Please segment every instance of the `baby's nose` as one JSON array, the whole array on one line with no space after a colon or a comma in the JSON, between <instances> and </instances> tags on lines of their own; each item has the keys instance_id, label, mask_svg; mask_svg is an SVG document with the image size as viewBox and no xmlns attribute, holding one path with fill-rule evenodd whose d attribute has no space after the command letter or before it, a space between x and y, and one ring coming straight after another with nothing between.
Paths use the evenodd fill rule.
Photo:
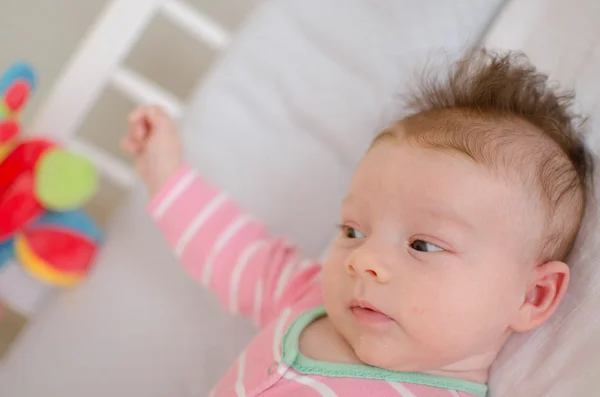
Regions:
<instances>
[{"instance_id":1,"label":"baby's nose","mask_svg":"<svg viewBox=\"0 0 600 397\"><path fill-rule=\"evenodd\" d=\"M390 279L390 273L385 264L373 258L369 259L365 258L356 258L355 260L347 262L346 267L347 272L351 275L354 276L371 279L379 283L387 283Z\"/></svg>"}]
</instances>

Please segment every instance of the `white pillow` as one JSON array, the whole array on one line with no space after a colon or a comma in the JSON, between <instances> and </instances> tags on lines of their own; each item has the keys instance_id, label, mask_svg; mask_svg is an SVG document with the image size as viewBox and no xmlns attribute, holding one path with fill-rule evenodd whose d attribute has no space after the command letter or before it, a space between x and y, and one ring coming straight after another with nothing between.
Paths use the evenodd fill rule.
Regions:
<instances>
[{"instance_id":1,"label":"white pillow","mask_svg":"<svg viewBox=\"0 0 600 397\"><path fill-rule=\"evenodd\" d=\"M588 215L572 259L572 281L564 303L549 323L529 335L520 335L510 340L493 369L491 383L491 396L534 397L597 396L600 392L600 326L598 321L600 308L600 232L595 211L600 203L595 200L591 204L592 211ZM549 73L553 79L559 80L565 88L575 89L580 110L591 117L588 125L590 146L597 154L600 147L600 46L600 7L597 0L516 0L511 3L497 20L486 41L487 45L501 49L514 49L523 50L541 70ZM596 187L600 180L596 178Z\"/></svg>"}]
</instances>

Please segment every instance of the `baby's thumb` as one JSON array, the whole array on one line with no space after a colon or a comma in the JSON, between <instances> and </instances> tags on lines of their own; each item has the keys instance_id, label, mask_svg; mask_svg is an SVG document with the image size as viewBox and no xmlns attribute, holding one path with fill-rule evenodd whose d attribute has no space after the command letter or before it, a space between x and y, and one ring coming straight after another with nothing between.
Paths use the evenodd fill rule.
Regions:
<instances>
[{"instance_id":1,"label":"baby's thumb","mask_svg":"<svg viewBox=\"0 0 600 397\"><path fill-rule=\"evenodd\" d=\"M151 126L143 119L145 118L141 118L131 123L130 128L130 135L132 139L140 143L144 141L147 137L151 128Z\"/></svg>"},{"instance_id":2,"label":"baby's thumb","mask_svg":"<svg viewBox=\"0 0 600 397\"><path fill-rule=\"evenodd\" d=\"M170 119L168 114L161 108L157 106L151 106L146 110L145 115L145 121L151 129L152 128L159 127L165 124L169 123Z\"/></svg>"},{"instance_id":3,"label":"baby's thumb","mask_svg":"<svg viewBox=\"0 0 600 397\"><path fill-rule=\"evenodd\" d=\"M123 151L129 155L137 155L141 150L141 144L130 135L129 135L122 139L121 143L121 147L122 151Z\"/></svg>"}]
</instances>

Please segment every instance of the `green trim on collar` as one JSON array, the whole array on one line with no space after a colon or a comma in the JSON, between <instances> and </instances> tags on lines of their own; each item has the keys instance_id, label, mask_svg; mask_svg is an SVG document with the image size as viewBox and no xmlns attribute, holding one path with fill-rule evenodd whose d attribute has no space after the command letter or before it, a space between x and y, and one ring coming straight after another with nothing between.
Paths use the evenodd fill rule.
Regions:
<instances>
[{"instance_id":1,"label":"green trim on collar","mask_svg":"<svg viewBox=\"0 0 600 397\"><path fill-rule=\"evenodd\" d=\"M457 379L437 376L420 373L398 372L362 364L347 364L321 361L312 359L303 355L298 348L300 334L308 325L326 314L324 304L302 313L290 326L285 334L282 342L283 356L283 362L289 365L302 374L312 374L330 377L347 377L352 378L375 379L424 385L446 389L462 391L480 397L485 397L488 389L486 385Z\"/></svg>"}]
</instances>

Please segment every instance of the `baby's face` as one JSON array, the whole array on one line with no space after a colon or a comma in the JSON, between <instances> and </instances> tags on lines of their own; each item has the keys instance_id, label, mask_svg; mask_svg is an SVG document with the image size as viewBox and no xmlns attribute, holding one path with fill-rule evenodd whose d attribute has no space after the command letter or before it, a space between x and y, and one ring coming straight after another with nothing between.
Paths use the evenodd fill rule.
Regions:
<instances>
[{"instance_id":1,"label":"baby's face","mask_svg":"<svg viewBox=\"0 0 600 397\"><path fill-rule=\"evenodd\" d=\"M322 284L326 308L331 320L361 360L371 365L399 371L470 371L482 361L493 361L492 351L497 351L510 334L510 327L525 299L528 277L535 264L541 238L542 216L521 185L495 175L492 171L461 154L425 148L399 141L385 140L377 143L366 155L358 167L343 205L341 221L342 227L324 267Z\"/></svg>"}]
</instances>

